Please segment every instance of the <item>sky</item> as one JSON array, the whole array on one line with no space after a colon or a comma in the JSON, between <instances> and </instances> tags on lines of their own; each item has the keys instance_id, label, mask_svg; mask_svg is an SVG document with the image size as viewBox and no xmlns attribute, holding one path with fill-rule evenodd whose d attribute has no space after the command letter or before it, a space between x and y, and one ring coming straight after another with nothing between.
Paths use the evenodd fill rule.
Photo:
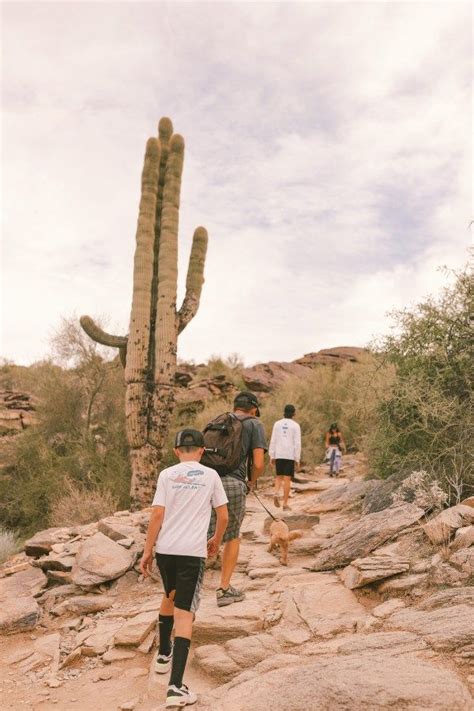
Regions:
<instances>
[{"instance_id":1,"label":"sky","mask_svg":"<svg viewBox=\"0 0 474 711\"><path fill-rule=\"evenodd\" d=\"M201 224L208 228L209 244L200 310L179 340L178 357L200 363L211 355L239 353L247 364L270 360L289 360L322 348L345 345L362 346L391 328L390 310L411 306L446 285L448 278L438 267L460 268L468 259L472 197L472 36L470 3L392 2L20 2L2 2L1 144L2 212L2 356L26 365L48 356L51 336L62 317L99 316L113 333L126 334L130 315L134 245L144 146L161 116L169 116L186 141L180 216L179 293L182 298L192 233Z\"/></svg>"}]
</instances>

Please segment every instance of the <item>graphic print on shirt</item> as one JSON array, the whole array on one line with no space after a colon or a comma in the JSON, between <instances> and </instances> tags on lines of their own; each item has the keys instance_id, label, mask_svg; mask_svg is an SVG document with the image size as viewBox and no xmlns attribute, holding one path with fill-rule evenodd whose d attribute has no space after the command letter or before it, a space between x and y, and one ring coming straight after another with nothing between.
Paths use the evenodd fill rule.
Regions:
<instances>
[{"instance_id":1,"label":"graphic print on shirt","mask_svg":"<svg viewBox=\"0 0 474 711\"><path fill-rule=\"evenodd\" d=\"M200 487L205 487L205 483L198 480L195 478L200 476L204 476L204 472L201 470L191 470L184 473L180 473L173 478L171 475L169 480L173 482L171 489L192 489L196 490Z\"/></svg>"}]
</instances>

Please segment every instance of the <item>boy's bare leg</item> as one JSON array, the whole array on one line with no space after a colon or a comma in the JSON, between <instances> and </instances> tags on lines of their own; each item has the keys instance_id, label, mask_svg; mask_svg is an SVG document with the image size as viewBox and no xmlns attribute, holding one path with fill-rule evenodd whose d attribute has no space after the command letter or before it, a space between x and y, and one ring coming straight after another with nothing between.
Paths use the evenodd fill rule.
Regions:
<instances>
[{"instance_id":1,"label":"boy's bare leg","mask_svg":"<svg viewBox=\"0 0 474 711\"><path fill-rule=\"evenodd\" d=\"M279 496L281 485L281 477L277 475L275 475L275 486L274 501L274 505L277 507L281 506L280 505Z\"/></svg>"},{"instance_id":2,"label":"boy's bare leg","mask_svg":"<svg viewBox=\"0 0 474 711\"><path fill-rule=\"evenodd\" d=\"M291 477L287 476L283 477L283 505L284 507L288 505L288 501L290 492L291 482Z\"/></svg>"},{"instance_id":3,"label":"boy's bare leg","mask_svg":"<svg viewBox=\"0 0 474 711\"><path fill-rule=\"evenodd\" d=\"M226 542L223 548L221 571L221 581L220 586L224 591L229 587L231 578L237 563L240 547L240 539L236 538Z\"/></svg>"},{"instance_id":4,"label":"boy's bare leg","mask_svg":"<svg viewBox=\"0 0 474 711\"><path fill-rule=\"evenodd\" d=\"M183 610L179 608L175 608L174 616L175 622L175 635L181 637L186 638L190 640L192 636L192 624L193 626L194 613L186 610Z\"/></svg>"}]
</instances>

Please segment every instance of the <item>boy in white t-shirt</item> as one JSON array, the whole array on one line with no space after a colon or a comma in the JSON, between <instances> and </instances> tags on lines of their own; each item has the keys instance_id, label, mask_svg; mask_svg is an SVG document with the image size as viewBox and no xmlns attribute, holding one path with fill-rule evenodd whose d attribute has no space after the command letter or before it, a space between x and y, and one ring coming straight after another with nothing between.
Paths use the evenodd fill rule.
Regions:
<instances>
[{"instance_id":1,"label":"boy in white t-shirt","mask_svg":"<svg viewBox=\"0 0 474 711\"><path fill-rule=\"evenodd\" d=\"M154 545L156 541L156 561L163 581L164 593L159 614L159 648L155 662L155 672L164 674L171 668L166 704L166 708L176 708L195 703L198 697L182 683L190 645L194 616L199 604L200 593L207 554L216 555L228 522L227 499L221 480L216 471L199 463L204 451L203 433L192 429L185 429L176 434L174 452L181 462L162 471L159 476L143 556L139 567L145 577L151 572ZM216 511L217 524L214 535L207 541L207 534L212 508ZM175 628L174 644L170 641L173 624Z\"/></svg>"}]
</instances>

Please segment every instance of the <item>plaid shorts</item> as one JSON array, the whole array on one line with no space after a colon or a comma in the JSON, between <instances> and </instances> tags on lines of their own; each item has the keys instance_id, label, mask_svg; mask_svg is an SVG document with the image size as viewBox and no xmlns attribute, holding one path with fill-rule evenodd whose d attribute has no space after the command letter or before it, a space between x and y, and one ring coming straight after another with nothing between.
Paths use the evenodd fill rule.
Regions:
<instances>
[{"instance_id":1,"label":"plaid shorts","mask_svg":"<svg viewBox=\"0 0 474 711\"><path fill-rule=\"evenodd\" d=\"M236 478L229 476L222 476L221 480L228 499L228 511L229 519L227 527L223 537L223 543L240 537L240 528L245 514L247 487L245 482ZM210 523L208 531L208 538L212 537L215 532L216 517L214 509L212 511Z\"/></svg>"}]
</instances>

